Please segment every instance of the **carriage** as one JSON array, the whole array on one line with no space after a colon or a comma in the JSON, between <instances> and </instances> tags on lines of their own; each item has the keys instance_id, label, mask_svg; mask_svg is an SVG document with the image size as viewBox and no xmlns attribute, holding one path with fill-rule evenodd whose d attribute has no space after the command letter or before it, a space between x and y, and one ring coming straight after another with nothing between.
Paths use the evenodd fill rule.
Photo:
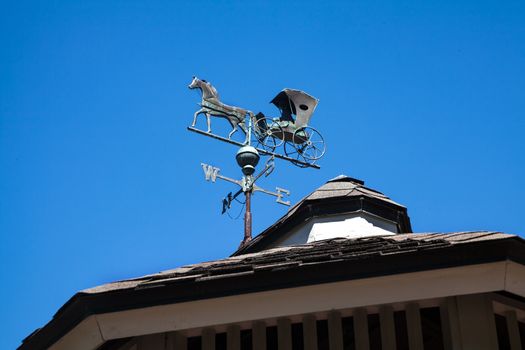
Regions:
<instances>
[{"instance_id":1,"label":"carriage","mask_svg":"<svg viewBox=\"0 0 525 350\"><path fill-rule=\"evenodd\" d=\"M259 113L253 117L252 126L252 136L258 147L273 153L279 146L283 145L286 156L297 161L293 164L300 166L308 166L306 164L313 164L324 155L326 148L323 137L315 128L308 126L308 124L318 103L317 99L302 91L291 89L284 89L278 95L273 98L271 102L280 110L281 116L277 118L269 117Z\"/></svg>"},{"instance_id":2,"label":"carriage","mask_svg":"<svg viewBox=\"0 0 525 350\"><path fill-rule=\"evenodd\" d=\"M217 91L209 82L194 77L188 88L193 89L199 89L202 94L200 109L196 111L190 129L199 131L194 128L199 114L206 114L207 124L206 134L211 134L211 117L215 116L225 118L229 121L232 127L227 140L231 142L232 135L240 128L246 135L245 143L255 142L255 147L282 158L279 154L273 154L279 146L283 146L286 158L299 167L313 166L315 162L325 154L325 147L324 139L318 131L308 125L318 103L317 99L300 90L284 89L271 101L281 112L280 118L268 117L261 113L255 114L249 110L224 104L220 99Z\"/></svg>"}]
</instances>

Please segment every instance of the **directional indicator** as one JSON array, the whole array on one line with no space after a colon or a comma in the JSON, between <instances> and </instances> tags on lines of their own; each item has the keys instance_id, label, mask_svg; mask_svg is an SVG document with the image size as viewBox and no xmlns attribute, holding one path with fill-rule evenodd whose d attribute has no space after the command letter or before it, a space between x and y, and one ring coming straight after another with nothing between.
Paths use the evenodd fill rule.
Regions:
<instances>
[{"instance_id":1,"label":"directional indicator","mask_svg":"<svg viewBox=\"0 0 525 350\"><path fill-rule=\"evenodd\" d=\"M276 192L272 192L261 188L255 185L254 184L253 192L259 191L260 192L277 197L276 202L283 205L290 206L292 202L288 201L284 201L281 199L285 196L289 196L290 195L290 191L282 188L276 187Z\"/></svg>"},{"instance_id":2,"label":"directional indicator","mask_svg":"<svg viewBox=\"0 0 525 350\"><path fill-rule=\"evenodd\" d=\"M236 180L223 176L219 174L220 170L219 168L203 163L201 163L205 176L206 181L210 181L211 180L214 184L217 178L236 184L237 184L242 187L242 180Z\"/></svg>"},{"instance_id":3,"label":"directional indicator","mask_svg":"<svg viewBox=\"0 0 525 350\"><path fill-rule=\"evenodd\" d=\"M244 238L241 243L241 247L247 244L252 238L252 230L251 197L253 193L259 192L274 196L279 204L290 206L288 198L290 191L277 186L274 191L267 190L255 184L261 176L269 176L275 168L274 159L279 158L301 168L321 168L315 164L324 154L326 149L323 138L319 132L308 125L311 117L318 103L317 99L300 90L284 89L271 101L281 112L281 116L277 118L266 116L260 112L256 114L245 108L227 105L220 100L216 89L209 82L194 77L187 88L200 90L202 96L200 107L194 114L192 123L188 130L220 141L235 145L239 147L236 157L236 161L241 168L244 176L239 180L221 175L220 168L205 163L201 163L206 181L214 183L218 179L232 183L241 188L235 193L229 192L222 201L222 211L223 215L230 208L233 201L241 194L245 194ZM212 133L211 122L212 117L220 117L228 120L232 128L227 137ZM260 174L254 175L256 167L260 159L260 155L270 156ZM205 131L195 127L199 115L205 115L207 127ZM235 141L230 138L239 130L244 133L245 138L243 142Z\"/></svg>"},{"instance_id":4,"label":"directional indicator","mask_svg":"<svg viewBox=\"0 0 525 350\"><path fill-rule=\"evenodd\" d=\"M261 173L255 177L251 176L244 176L241 180L237 180L221 175L220 174L220 168L203 163L201 163L202 168L205 176L205 180L214 183L219 179L235 184L242 188L232 196L231 191L224 200L223 198L223 213L226 212L225 208L229 209L233 200L240 194L244 192L261 192L276 197L276 202L283 205L290 206L292 202L283 200L284 197L290 195L290 191L276 186L275 192L267 190L256 185L255 182L263 175L267 176L273 171L274 167L273 163L267 165Z\"/></svg>"},{"instance_id":5,"label":"directional indicator","mask_svg":"<svg viewBox=\"0 0 525 350\"><path fill-rule=\"evenodd\" d=\"M245 202L246 208L244 222L245 223L244 236L241 246L246 244L252 239L252 232L251 195L255 192L261 192L276 197L276 202L283 205L290 206L290 202L283 199L285 197L290 195L290 191L276 186L275 192L270 191L256 185L255 182L262 176L268 177L275 169L274 156L268 159L263 170L258 175L254 176L255 167L259 160L259 156L257 150L250 146L244 146L238 152L236 158L238 163L242 168L244 176L239 180L233 179L220 174L220 168L205 163L201 163L204 175L206 181L210 181L214 183L219 179L238 185L240 188L234 195L230 191L222 201L222 215L231 207L232 201L236 199L243 192L246 198Z\"/></svg>"}]
</instances>

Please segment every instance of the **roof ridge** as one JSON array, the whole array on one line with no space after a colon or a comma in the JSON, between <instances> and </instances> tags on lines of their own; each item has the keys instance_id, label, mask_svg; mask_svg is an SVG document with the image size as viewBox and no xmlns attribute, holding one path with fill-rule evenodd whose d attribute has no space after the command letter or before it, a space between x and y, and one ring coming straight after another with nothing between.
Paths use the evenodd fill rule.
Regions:
<instances>
[{"instance_id":1,"label":"roof ridge","mask_svg":"<svg viewBox=\"0 0 525 350\"><path fill-rule=\"evenodd\" d=\"M327 183L334 182L353 182L362 185L364 185L365 182L362 180L356 178L350 177L346 175L342 174L341 174L329 180L325 182Z\"/></svg>"}]
</instances>

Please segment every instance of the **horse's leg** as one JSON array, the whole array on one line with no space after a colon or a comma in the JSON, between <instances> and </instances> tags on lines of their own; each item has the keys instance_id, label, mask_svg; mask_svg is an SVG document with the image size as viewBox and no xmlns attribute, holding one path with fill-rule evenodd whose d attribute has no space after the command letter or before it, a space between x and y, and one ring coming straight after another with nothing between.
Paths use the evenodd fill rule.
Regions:
<instances>
[{"instance_id":1,"label":"horse's leg","mask_svg":"<svg viewBox=\"0 0 525 350\"><path fill-rule=\"evenodd\" d=\"M240 122L238 125L245 134L245 139L244 143L245 145L248 144L249 140L248 139L248 131L246 126L244 122Z\"/></svg>"},{"instance_id":2,"label":"horse's leg","mask_svg":"<svg viewBox=\"0 0 525 350\"><path fill-rule=\"evenodd\" d=\"M229 139L231 139L231 137L237 130L237 128L238 124L233 124L233 128L231 132L229 133L228 138Z\"/></svg>"},{"instance_id":3,"label":"horse's leg","mask_svg":"<svg viewBox=\"0 0 525 350\"><path fill-rule=\"evenodd\" d=\"M202 108L200 109L196 112L194 114L194 118L191 126L194 127L196 123L197 117L200 114L205 112L205 110L206 109Z\"/></svg>"},{"instance_id":4,"label":"horse's leg","mask_svg":"<svg viewBox=\"0 0 525 350\"><path fill-rule=\"evenodd\" d=\"M207 128L208 126L207 133L209 133L211 132L211 115L210 113L206 113L207 123Z\"/></svg>"}]
</instances>

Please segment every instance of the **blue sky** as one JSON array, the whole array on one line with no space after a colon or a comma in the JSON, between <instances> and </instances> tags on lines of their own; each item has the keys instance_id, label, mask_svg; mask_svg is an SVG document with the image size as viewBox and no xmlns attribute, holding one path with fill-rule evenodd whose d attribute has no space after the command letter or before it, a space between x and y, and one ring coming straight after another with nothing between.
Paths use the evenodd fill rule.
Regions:
<instances>
[{"instance_id":1,"label":"blue sky","mask_svg":"<svg viewBox=\"0 0 525 350\"><path fill-rule=\"evenodd\" d=\"M0 17L0 273L1 323L5 333L0 339L0 348L13 348L37 327L43 326L76 291L104 283L225 256L234 251L242 238L242 221L220 216L220 199L234 188L226 183L207 184L202 177L201 161L219 166L225 175L240 176L233 157L237 148L185 131L201 97L187 88L193 74L213 82L225 102L276 116L277 110L267 102L284 87L303 89L321 100L310 124L321 131L329 147L319 170L300 169L279 161L273 174L259 184L270 189L278 186L290 189L294 203L327 180L342 173L365 180L367 184L407 206L415 232L476 230L483 229L525 234L523 219L525 189L525 3L521 1L366 1L324 2L96 1L3 2ZM286 208L275 203L273 197L254 196L254 231L258 233L285 213ZM214 130L225 131L224 120L213 119ZM204 129L204 118L197 125Z\"/></svg>"}]
</instances>

